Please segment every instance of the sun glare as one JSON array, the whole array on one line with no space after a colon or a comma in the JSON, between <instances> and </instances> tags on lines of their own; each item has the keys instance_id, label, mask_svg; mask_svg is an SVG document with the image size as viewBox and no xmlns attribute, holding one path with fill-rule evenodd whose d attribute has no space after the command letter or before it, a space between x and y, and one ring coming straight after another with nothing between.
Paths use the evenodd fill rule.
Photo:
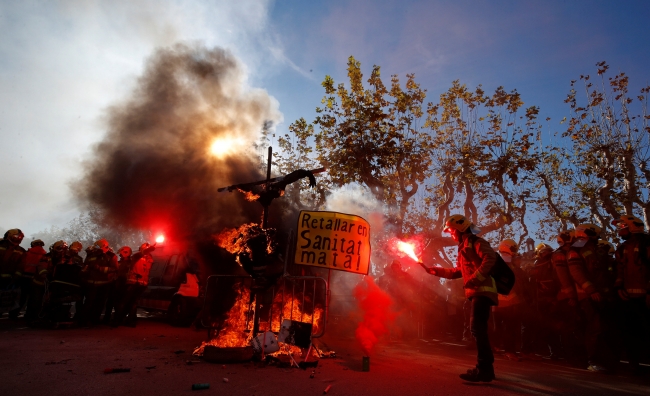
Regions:
<instances>
[{"instance_id":1,"label":"sun glare","mask_svg":"<svg viewBox=\"0 0 650 396\"><path fill-rule=\"evenodd\" d=\"M219 157L230 154L236 150L237 146L241 145L242 143L241 139L227 138L221 138L214 140L210 148L212 154Z\"/></svg>"}]
</instances>

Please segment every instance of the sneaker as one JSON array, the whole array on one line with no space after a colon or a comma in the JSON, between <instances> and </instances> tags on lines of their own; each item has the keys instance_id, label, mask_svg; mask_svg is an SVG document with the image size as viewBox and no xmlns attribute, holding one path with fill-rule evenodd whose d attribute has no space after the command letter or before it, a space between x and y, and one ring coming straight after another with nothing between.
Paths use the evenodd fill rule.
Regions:
<instances>
[{"instance_id":1,"label":"sneaker","mask_svg":"<svg viewBox=\"0 0 650 396\"><path fill-rule=\"evenodd\" d=\"M521 358L523 359L535 361L539 361L543 359L543 358L532 353L521 353Z\"/></svg>"},{"instance_id":2,"label":"sneaker","mask_svg":"<svg viewBox=\"0 0 650 396\"><path fill-rule=\"evenodd\" d=\"M605 367L594 364L590 364L587 368L588 371L600 373L605 373L608 371Z\"/></svg>"},{"instance_id":3,"label":"sneaker","mask_svg":"<svg viewBox=\"0 0 650 396\"><path fill-rule=\"evenodd\" d=\"M509 352L507 352L503 355L509 360L518 362L521 360L515 353Z\"/></svg>"},{"instance_id":4,"label":"sneaker","mask_svg":"<svg viewBox=\"0 0 650 396\"><path fill-rule=\"evenodd\" d=\"M468 369L467 373L459 375L461 379L471 382L490 382L496 378L493 371L482 370L482 371L476 368L472 369Z\"/></svg>"}]
</instances>

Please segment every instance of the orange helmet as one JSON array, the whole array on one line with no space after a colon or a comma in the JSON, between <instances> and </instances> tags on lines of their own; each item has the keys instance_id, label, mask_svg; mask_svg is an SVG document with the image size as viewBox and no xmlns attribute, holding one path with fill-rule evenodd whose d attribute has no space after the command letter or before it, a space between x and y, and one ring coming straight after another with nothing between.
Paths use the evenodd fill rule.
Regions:
<instances>
[{"instance_id":1,"label":"orange helmet","mask_svg":"<svg viewBox=\"0 0 650 396\"><path fill-rule=\"evenodd\" d=\"M43 247L45 245L43 241L39 239L35 239L37 240L33 240L30 244L31 247L39 246Z\"/></svg>"},{"instance_id":2,"label":"orange helmet","mask_svg":"<svg viewBox=\"0 0 650 396\"><path fill-rule=\"evenodd\" d=\"M65 252L68 248L68 243L62 240L60 240L52 244L49 248L51 252L55 252L60 254Z\"/></svg>"},{"instance_id":3,"label":"orange helmet","mask_svg":"<svg viewBox=\"0 0 650 396\"><path fill-rule=\"evenodd\" d=\"M601 232L601 228L593 224L589 223L581 224L575 229L575 239L598 239Z\"/></svg>"},{"instance_id":4,"label":"orange helmet","mask_svg":"<svg viewBox=\"0 0 650 396\"><path fill-rule=\"evenodd\" d=\"M22 242L24 236L23 232L19 229L9 229L4 235L4 239L8 240L12 243L18 245Z\"/></svg>"},{"instance_id":5,"label":"orange helmet","mask_svg":"<svg viewBox=\"0 0 650 396\"><path fill-rule=\"evenodd\" d=\"M109 248L109 244L107 240L105 239L100 239L95 242L95 248L100 249L104 252L107 252Z\"/></svg>"},{"instance_id":6,"label":"orange helmet","mask_svg":"<svg viewBox=\"0 0 650 396\"><path fill-rule=\"evenodd\" d=\"M83 249L83 245L78 241L75 241L70 245L69 250L74 251L78 253Z\"/></svg>"},{"instance_id":7,"label":"orange helmet","mask_svg":"<svg viewBox=\"0 0 650 396\"><path fill-rule=\"evenodd\" d=\"M645 229L644 224L640 219L634 216L628 215L624 215L619 218L620 219L616 219L611 223L619 229L628 229L630 233L643 233Z\"/></svg>"},{"instance_id":8,"label":"orange helmet","mask_svg":"<svg viewBox=\"0 0 650 396\"><path fill-rule=\"evenodd\" d=\"M445 232L449 233L451 229L455 229L463 233L471 226L471 222L466 219L464 215L455 214L446 219L444 231Z\"/></svg>"},{"instance_id":9,"label":"orange helmet","mask_svg":"<svg viewBox=\"0 0 650 396\"><path fill-rule=\"evenodd\" d=\"M506 254L513 256L517 254L518 250L518 246L516 242L514 240L510 239L504 239L499 245L498 249L499 253Z\"/></svg>"}]
</instances>

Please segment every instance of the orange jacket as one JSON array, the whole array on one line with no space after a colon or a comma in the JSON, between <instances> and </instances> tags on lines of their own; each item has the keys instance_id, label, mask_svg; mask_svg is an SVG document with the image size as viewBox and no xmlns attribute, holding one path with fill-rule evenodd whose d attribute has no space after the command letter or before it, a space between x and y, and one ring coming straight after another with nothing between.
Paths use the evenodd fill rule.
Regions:
<instances>
[{"instance_id":1,"label":"orange jacket","mask_svg":"<svg viewBox=\"0 0 650 396\"><path fill-rule=\"evenodd\" d=\"M143 254L141 253L137 253L132 257L133 265L127 276L127 284L133 284L148 285L149 274L153 261L153 259L151 255L147 253Z\"/></svg>"},{"instance_id":2,"label":"orange jacket","mask_svg":"<svg viewBox=\"0 0 650 396\"><path fill-rule=\"evenodd\" d=\"M465 285L465 294L467 298L471 298L475 296L485 296L491 299L494 304L498 305L498 297L495 280L489 274L496 261L496 253L490 246L488 242L479 237L472 234L463 234L458 246L457 264L455 268L439 268L437 271L438 276L451 279L463 278Z\"/></svg>"},{"instance_id":3,"label":"orange jacket","mask_svg":"<svg viewBox=\"0 0 650 396\"><path fill-rule=\"evenodd\" d=\"M558 247L553 253L551 260L560 285L560 289L557 295L557 300L560 301L570 299L577 300L577 293L575 284L569 272L567 261L567 253L570 247L568 246Z\"/></svg>"},{"instance_id":4,"label":"orange jacket","mask_svg":"<svg viewBox=\"0 0 650 396\"><path fill-rule=\"evenodd\" d=\"M24 254L27 251L19 245L15 245L7 240L0 240L0 278L12 280L15 273L18 268Z\"/></svg>"},{"instance_id":5,"label":"orange jacket","mask_svg":"<svg viewBox=\"0 0 650 396\"><path fill-rule=\"evenodd\" d=\"M30 278L34 276L38 273L38 267L41 260L43 256L47 253L42 246L33 246L23 255L19 266L15 273L17 276L21 276Z\"/></svg>"},{"instance_id":6,"label":"orange jacket","mask_svg":"<svg viewBox=\"0 0 650 396\"><path fill-rule=\"evenodd\" d=\"M626 290L629 295L634 298L645 297L650 291L650 237L645 234L631 234L631 237L620 245L616 251L617 271L617 277L615 287Z\"/></svg>"}]
</instances>

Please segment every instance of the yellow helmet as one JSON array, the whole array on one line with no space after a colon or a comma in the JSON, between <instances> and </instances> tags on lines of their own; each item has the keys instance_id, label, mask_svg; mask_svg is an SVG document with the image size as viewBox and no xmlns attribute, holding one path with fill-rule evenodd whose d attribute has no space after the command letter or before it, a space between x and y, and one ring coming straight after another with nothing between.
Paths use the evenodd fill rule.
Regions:
<instances>
[{"instance_id":1,"label":"yellow helmet","mask_svg":"<svg viewBox=\"0 0 650 396\"><path fill-rule=\"evenodd\" d=\"M570 245L575 239L575 230L566 230L568 231L563 231L559 233L557 237L557 241L559 246L565 246L563 245L568 244Z\"/></svg>"},{"instance_id":2,"label":"yellow helmet","mask_svg":"<svg viewBox=\"0 0 650 396\"><path fill-rule=\"evenodd\" d=\"M83 245L78 241L74 241L70 246L69 249L78 253L83 249Z\"/></svg>"},{"instance_id":3,"label":"yellow helmet","mask_svg":"<svg viewBox=\"0 0 650 396\"><path fill-rule=\"evenodd\" d=\"M640 219L634 216L630 215L622 215L619 219L615 219L612 223L614 225L619 229L628 229L630 233L643 233L645 229L644 224Z\"/></svg>"},{"instance_id":4,"label":"yellow helmet","mask_svg":"<svg viewBox=\"0 0 650 396\"><path fill-rule=\"evenodd\" d=\"M498 249L499 253L509 254L510 255L515 255L518 251L518 246L516 242L514 240L510 239L504 239L499 245Z\"/></svg>"},{"instance_id":5,"label":"yellow helmet","mask_svg":"<svg viewBox=\"0 0 650 396\"><path fill-rule=\"evenodd\" d=\"M598 242L597 246L604 249L607 248L608 250L607 249L608 254L614 254L615 252L615 248L613 244L606 240L602 239L601 238Z\"/></svg>"},{"instance_id":6,"label":"yellow helmet","mask_svg":"<svg viewBox=\"0 0 650 396\"><path fill-rule=\"evenodd\" d=\"M12 243L17 245L21 243L24 237L24 236L23 232L19 229L9 229L4 235L4 239L8 240Z\"/></svg>"},{"instance_id":7,"label":"yellow helmet","mask_svg":"<svg viewBox=\"0 0 650 396\"><path fill-rule=\"evenodd\" d=\"M578 239L589 239L587 238L596 239L599 237L601 232L601 228L593 224L589 223L581 224L575 229L575 238Z\"/></svg>"},{"instance_id":8,"label":"yellow helmet","mask_svg":"<svg viewBox=\"0 0 650 396\"><path fill-rule=\"evenodd\" d=\"M535 248L535 253L537 257L539 257L551 252L553 249L551 246L545 243L539 243Z\"/></svg>"},{"instance_id":9,"label":"yellow helmet","mask_svg":"<svg viewBox=\"0 0 650 396\"><path fill-rule=\"evenodd\" d=\"M470 227L471 223L462 215L456 214L448 217L445 223L445 227L443 231L449 233L451 229L456 229L462 233L466 231Z\"/></svg>"}]
</instances>

